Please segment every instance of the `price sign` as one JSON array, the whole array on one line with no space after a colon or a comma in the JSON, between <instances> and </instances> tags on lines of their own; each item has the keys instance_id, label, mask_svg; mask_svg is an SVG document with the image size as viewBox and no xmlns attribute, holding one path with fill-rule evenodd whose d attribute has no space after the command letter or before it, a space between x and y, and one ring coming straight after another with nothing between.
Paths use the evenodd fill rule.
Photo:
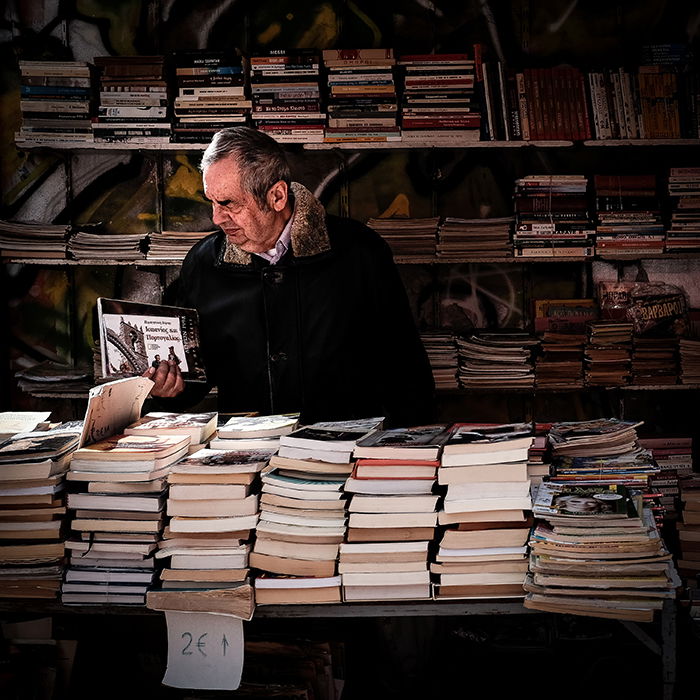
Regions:
<instances>
[{"instance_id":1,"label":"price sign","mask_svg":"<svg viewBox=\"0 0 700 700\"><path fill-rule=\"evenodd\" d=\"M162 683L171 687L216 690L234 690L238 688L242 675L244 638L242 619L230 615L194 612L165 611L168 634L168 664Z\"/></svg>"}]
</instances>

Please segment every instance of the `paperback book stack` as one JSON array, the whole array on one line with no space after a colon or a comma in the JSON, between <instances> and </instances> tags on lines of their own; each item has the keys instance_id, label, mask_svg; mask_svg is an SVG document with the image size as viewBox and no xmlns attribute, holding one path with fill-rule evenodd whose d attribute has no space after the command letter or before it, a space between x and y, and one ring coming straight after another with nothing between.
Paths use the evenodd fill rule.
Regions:
<instances>
[{"instance_id":1,"label":"paperback book stack","mask_svg":"<svg viewBox=\"0 0 700 700\"><path fill-rule=\"evenodd\" d=\"M393 71L396 61L392 49L373 48L369 49L359 49L323 50L322 57L327 79L327 97L328 121L324 141L331 143L356 142L386 142L401 141L401 131L397 123L398 103Z\"/></svg>"},{"instance_id":2,"label":"paperback book stack","mask_svg":"<svg viewBox=\"0 0 700 700\"><path fill-rule=\"evenodd\" d=\"M253 109L252 119L255 126L282 143L305 143L322 142L327 115L322 110L320 88L320 53L314 49L282 49L253 54L250 60L250 79Z\"/></svg>"},{"instance_id":3,"label":"paperback book stack","mask_svg":"<svg viewBox=\"0 0 700 700\"><path fill-rule=\"evenodd\" d=\"M0 598L55 598L59 590L63 571L64 547L62 527L65 513L64 490L65 475L72 451L77 447L80 429L74 430L59 427L52 430L18 433L0 443Z\"/></svg>"},{"instance_id":4,"label":"paperback book stack","mask_svg":"<svg viewBox=\"0 0 700 700\"><path fill-rule=\"evenodd\" d=\"M439 330L422 332L421 338L430 362L434 381L437 389L457 389L459 386L457 378L458 360L458 354L456 337L451 333Z\"/></svg>"},{"instance_id":5,"label":"paperback book stack","mask_svg":"<svg viewBox=\"0 0 700 700\"><path fill-rule=\"evenodd\" d=\"M700 340L689 338L679 338L680 368L680 382L686 384L696 384L700 383Z\"/></svg>"},{"instance_id":6,"label":"paperback book stack","mask_svg":"<svg viewBox=\"0 0 700 700\"><path fill-rule=\"evenodd\" d=\"M689 251L694 252L700 251L700 167L678 167L670 169L668 181L668 193L671 205L671 211L670 226L666 233L666 252L673 252Z\"/></svg>"},{"instance_id":7,"label":"paperback book stack","mask_svg":"<svg viewBox=\"0 0 700 700\"><path fill-rule=\"evenodd\" d=\"M542 336L535 367L535 383L538 388L560 389L579 388L584 386L584 353L585 335L576 333L560 333L552 331L545 331Z\"/></svg>"},{"instance_id":8,"label":"paperback book stack","mask_svg":"<svg viewBox=\"0 0 700 700\"><path fill-rule=\"evenodd\" d=\"M644 507L638 493L623 486L602 482L594 486L563 485L544 482L539 487L533 509L535 517L541 519L530 540L530 573L525 585L527 592L525 607L538 610L637 621L652 621L655 611L661 608L665 599L674 599L680 582L669 553L660 537L653 515Z\"/></svg>"},{"instance_id":9,"label":"paperback book stack","mask_svg":"<svg viewBox=\"0 0 700 700\"><path fill-rule=\"evenodd\" d=\"M616 256L633 255L658 255L664 253L666 235L660 211L660 204L657 192L655 175L594 175L596 215L596 254Z\"/></svg>"},{"instance_id":10,"label":"paperback book stack","mask_svg":"<svg viewBox=\"0 0 700 700\"><path fill-rule=\"evenodd\" d=\"M165 261L183 260L191 247L201 240L216 231L190 232L192 231L164 231L160 232L151 232L148 236L148 248L145 259Z\"/></svg>"},{"instance_id":11,"label":"paperback book stack","mask_svg":"<svg viewBox=\"0 0 700 700\"><path fill-rule=\"evenodd\" d=\"M217 427L216 437L209 444L210 449L239 450L264 450L274 454L278 449L281 436L293 432L298 426L299 413L260 416L256 415L233 415Z\"/></svg>"},{"instance_id":12,"label":"paperback book stack","mask_svg":"<svg viewBox=\"0 0 700 700\"><path fill-rule=\"evenodd\" d=\"M669 519L677 519L680 508L680 480L693 474L692 437L652 437L650 438L640 438L639 442L641 447L649 451L652 455L654 462L660 471L656 474L650 476L650 487L653 492L658 494L658 499L664 510L664 518Z\"/></svg>"},{"instance_id":13,"label":"paperback book stack","mask_svg":"<svg viewBox=\"0 0 700 700\"><path fill-rule=\"evenodd\" d=\"M234 451L199 449L174 465L167 477L169 488L166 513L171 517L159 543L156 558L170 560L160 574L162 592L189 590L215 590L235 588L247 582L250 541L258 518L259 506L259 474L267 465L271 451ZM153 603L149 596L149 606Z\"/></svg>"},{"instance_id":14,"label":"paperback book stack","mask_svg":"<svg viewBox=\"0 0 700 700\"><path fill-rule=\"evenodd\" d=\"M642 115L638 72L620 68L607 68L589 72L587 76L592 114L595 133L595 138L603 140L608 139L627 139L650 138Z\"/></svg>"},{"instance_id":15,"label":"paperback book stack","mask_svg":"<svg viewBox=\"0 0 700 700\"><path fill-rule=\"evenodd\" d=\"M428 544L433 538L437 521L438 494L433 494L441 447L450 432L445 424L410 428L378 431L359 441L354 452L357 461L351 477L346 481L345 490L352 495L349 505L350 514L347 541L340 559L339 570L341 574L345 601L430 598L430 577L427 559ZM391 563L378 568L376 554L386 550L386 543L417 543L412 547L400 544ZM370 542L378 546L367 547Z\"/></svg>"},{"instance_id":16,"label":"paperback book stack","mask_svg":"<svg viewBox=\"0 0 700 700\"><path fill-rule=\"evenodd\" d=\"M116 142L155 145L170 142L171 126L167 110L167 87L163 56L103 56L93 59L100 72L100 88L98 112L92 124L95 142Z\"/></svg>"},{"instance_id":17,"label":"paperback book stack","mask_svg":"<svg viewBox=\"0 0 700 700\"><path fill-rule=\"evenodd\" d=\"M187 436L191 439L187 450L192 453L197 451L204 447L216 433L216 428L218 414L214 412L190 413L156 412L149 412L124 430L124 434L145 437L167 435L178 435Z\"/></svg>"},{"instance_id":18,"label":"paperback book stack","mask_svg":"<svg viewBox=\"0 0 700 700\"><path fill-rule=\"evenodd\" d=\"M90 370L84 366L77 366L46 360L24 369L16 371L14 375L17 380L19 390L38 398L67 394L86 394L93 385L93 379Z\"/></svg>"},{"instance_id":19,"label":"paperback book stack","mask_svg":"<svg viewBox=\"0 0 700 700\"><path fill-rule=\"evenodd\" d=\"M64 259L66 255L66 246L69 230L69 226L65 224L46 224L35 222L19 222L0 220L0 255L4 257L27 258L47 258Z\"/></svg>"},{"instance_id":20,"label":"paperback book stack","mask_svg":"<svg viewBox=\"0 0 700 700\"><path fill-rule=\"evenodd\" d=\"M588 324L587 331L587 339L584 353L586 386L611 386L629 384L631 377L632 343L633 323L613 321L593 321Z\"/></svg>"},{"instance_id":21,"label":"paperback book stack","mask_svg":"<svg viewBox=\"0 0 700 700\"><path fill-rule=\"evenodd\" d=\"M678 337L656 337L634 336L633 339L631 361L631 383L635 385L672 385L678 382L679 369L678 364Z\"/></svg>"},{"instance_id":22,"label":"paperback book stack","mask_svg":"<svg viewBox=\"0 0 700 700\"><path fill-rule=\"evenodd\" d=\"M438 521L447 527L442 536L431 571L435 576L435 598L523 597L523 581L527 572L526 545L532 521L525 512L531 510L530 483L528 476L528 453L533 441L531 423L499 425L477 424L455 424L443 449L437 483L447 488Z\"/></svg>"},{"instance_id":23,"label":"paperback book stack","mask_svg":"<svg viewBox=\"0 0 700 700\"><path fill-rule=\"evenodd\" d=\"M94 232L86 231L77 231L69 238L67 249L70 258L78 260L141 260L145 258L145 250L146 236L142 234Z\"/></svg>"},{"instance_id":24,"label":"paperback book stack","mask_svg":"<svg viewBox=\"0 0 700 700\"><path fill-rule=\"evenodd\" d=\"M582 175L528 175L515 181L514 205L515 213L514 253L515 257L588 257L594 254L593 232L588 213L587 190L587 178Z\"/></svg>"},{"instance_id":25,"label":"paperback book stack","mask_svg":"<svg viewBox=\"0 0 700 700\"><path fill-rule=\"evenodd\" d=\"M22 114L22 121L17 138L39 146L41 142L74 144L78 145L93 142L91 119L94 103L91 85L91 67L87 62L71 61L36 61L20 60L20 107Z\"/></svg>"},{"instance_id":26,"label":"paperback book stack","mask_svg":"<svg viewBox=\"0 0 700 700\"><path fill-rule=\"evenodd\" d=\"M408 144L459 145L480 139L481 115L474 96L475 82L475 63L467 54L414 54L402 56L398 63L402 76L402 97L401 120L402 140Z\"/></svg>"},{"instance_id":27,"label":"paperback book stack","mask_svg":"<svg viewBox=\"0 0 700 700\"><path fill-rule=\"evenodd\" d=\"M458 338L459 364L459 380L462 387L469 388L530 388L534 386L535 377L532 356L533 350L539 344L538 340L523 332L493 332L481 331L476 335L472 335L468 339Z\"/></svg>"},{"instance_id":28,"label":"paperback book stack","mask_svg":"<svg viewBox=\"0 0 700 700\"><path fill-rule=\"evenodd\" d=\"M446 217L438 228L438 235L437 254L439 259L446 260L460 260L465 258L472 260L512 257L513 252L510 236L514 220L513 217L508 217L473 219L465 219L453 217Z\"/></svg>"},{"instance_id":29,"label":"paperback book stack","mask_svg":"<svg viewBox=\"0 0 700 700\"><path fill-rule=\"evenodd\" d=\"M700 477L696 474L691 476L684 477L680 482L681 512L681 521L677 526L680 549L680 556L678 560L679 573L683 577L696 607L700 604L700 595L698 591L700 587Z\"/></svg>"},{"instance_id":30,"label":"paperback book stack","mask_svg":"<svg viewBox=\"0 0 700 700\"><path fill-rule=\"evenodd\" d=\"M661 471L654 461L651 453L639 445L636 430L640 423L610 419L596 419L588 421L554 423L548 435L552 456L549 480L554 483L574 483L578 485L593 485L597 483L617 484L639 490L655 514L662 518L664 513L655 499L656 495L650 484L650 479Z\"/></svg>"},{"instance_id":31,"label":"paperback book stack","mask_svg":"<svg viewBox=\"0 0 700 700\"><path fill-rule=\"evenodd\" d=\"M270 470L263 475L260 521L256 531L256 539L250 561L252 566L269 575L256 579L256 600L261 603L341 602L341 583L337 571L339 545L344 540L346 525L346 504L343 488L352 468L352 455L356 442L381 423L381 418L367 420L312 424L280 437L279 452L270 459Z\"/></svg>"},{"instance_id":32,"label":"paperback book stack","mask_svg":"<svg viewBox=\"0 0 700 700\"><path fill-rule=\"evenodd\" d=\"M68 507L75 510L70 525L74 536L65 544L71 555L61 595L64 604L145 604L145 595L154 577L153 554L162 531L165 506L165 479L172 465L187 454L191 438L187 435L168 435L148 436L120 434L83 447L74 452L67 478L80 489L68 494Z\"/></svg>"},{"instance_id":33,"label":"paperback book stack","mask_svg":"<svg viewBox=\"0 0 700 700\"><path fill-rule=\"evenodd\" d=\"M408 260L425 258L434 259L436 254L437 232L439 217L411 218L385 217L387 218L370 218L367 222L367 226L375 230L389 245L394 255Z\"/></svg>"},{"instance_id":34,"label":"paperback book stack","mask_svg":"<svg viewBox=\"0 0 700 700\"><path fill-rule=\"evenodd\" d=\"M247 123L252 104L245 94L245 79L242 58L231 51L177 51L172 56L175 89L172 140L177 142L198 143L209 143L214 133L221 129Z\"/></svg>"}]
</instances>

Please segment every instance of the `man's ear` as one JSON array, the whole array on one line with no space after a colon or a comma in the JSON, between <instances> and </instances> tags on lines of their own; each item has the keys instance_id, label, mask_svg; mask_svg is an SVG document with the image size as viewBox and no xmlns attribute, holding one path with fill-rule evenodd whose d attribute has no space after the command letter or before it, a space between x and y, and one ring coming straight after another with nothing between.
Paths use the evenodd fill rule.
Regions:
<instances>
[{"instance_id":1,"label":"man's ear","mask_svg":"<svg viewBox=\"0 0 700 700\"><path fill-rule=\"evenodd\" d=\"M273 211L280 212L287 206L288 200L288 187L286 182L280 180L272 186L268 192L267 197L268 204Z\"/></svg>"}]
</instances>

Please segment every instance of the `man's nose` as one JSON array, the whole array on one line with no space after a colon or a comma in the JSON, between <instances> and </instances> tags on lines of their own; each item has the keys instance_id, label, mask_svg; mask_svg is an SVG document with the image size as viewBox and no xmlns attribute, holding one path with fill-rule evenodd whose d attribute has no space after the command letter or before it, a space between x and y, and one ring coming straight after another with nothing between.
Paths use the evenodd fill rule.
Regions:
<instances>
[{"instance_id":1,"label":"man's nose","mask_svg":"<svg viewBox=\"0 0 700 700\"><path fill-rule=\"evenodd\" d=\"M225 208L216 203L213 203L213 210L212 219L214 224L218 226L227 221L229 217L227 212Z\"/></svg>"}]
</instances>

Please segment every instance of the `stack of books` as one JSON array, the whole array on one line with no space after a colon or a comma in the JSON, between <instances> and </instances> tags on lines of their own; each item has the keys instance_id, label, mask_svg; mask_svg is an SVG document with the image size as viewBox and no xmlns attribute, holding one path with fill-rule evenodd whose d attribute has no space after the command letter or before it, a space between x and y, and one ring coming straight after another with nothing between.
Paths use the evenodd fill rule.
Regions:
<instances>
[{"instance_id":1,"label":"stack of books","mask_svg":"<svg viewBox=\"0 0 700 700\"><path fill-rule=\"evenodd\" d=\"M534 330L538 333L573 334L585 334L588 322L599 319L600 311L597 301L591 298L583 299L534 299Z\"/></svg>"},{"instance_id":2,"label":"stack of books","mask_svg":"<svg viewBox=\"0 0 700 700\"><path fill-rule=\"evenodd\" d=\"M425 599L431 596L427 556L428 544L433 538L437 520L438 495L433 493L439 464L440 449L449 434L448 425L432 425L410 428L378 431L359 441L354 452L357 461L351 477L347 480L345 491L353 494L349 504L350 515L347 542L358 546L345 546L346 559L341 553L340 566L345 601L400 599ZM373 556L382 549L361 547L359 543L384 544L415 541L417 546L401 550L399 559L379 569Z\"/></svg>"},{"instance_id":3,"label":"stack of books","mask_svg":"<svg viewBox=\"0 0 700 700\"><path fill-rule=\"evenodd\" d=\"M314 49L282 49L253 54L250 60L250 79L253 109L252 119L255 126L282 143L307 143L322 142L326 118L321 106L320 83L320 53Z\"/></svg>"},{"instance_id":4,"label":"stack of books","mask_svg":"<svg viewBox=\"0 0 700 700\"><path fill-rule=\"evenodd\" d=\"M393 49L374 48L370 49L335 49L323 50L322 55L327 78L328 90L327 108L328 120L324 141L330 143L355 142L388 142L401 140L401 132L397 123L398 103L393 71L396 63Z\"/></svg>"},{"instance_id":5,"label":"stack of books","mask_svg":"<svg viewBox=\"0 0 700 700\"><path fill-rule=\"evenodd\" d=\"M458 352L455 334L442 330L433 330L421 333L421 338L427 354L431 367L436 389L456 389L460 386L457 379L458 363Z\"/></svg>"},{"instance_id":6,"label":"stack of books","mask_svg":"<svg viewBox=\"0 0 700 700\"><path fill-rule=\"evenodd\" d=\"M204 448L216 432L216 426L218 414L214 412L190 413L156 412L149 412L131 425L124 431L126 435L143 436L176 435L189 435L190 441L188 448L189 454Z\"/></svg>"},{"instance_id":7,"label":"stack of books","mask_svg":"<svg viewBox=\"0 0 700 700\"><path fill-rule=\"evenodd\" d=\"M46 395L79 394L86 395L93 384L92 374L89 368L46 360L24 369L18 370L14 373L18 387L21 391L36 397L42 397Z\"/></svg>"},{"instance_id":8,"label":"stack of books","mask_svg":"<svg viewBox=\"0 0 700 700\"><path fill-rule=\"evenodd\" d=\"M70 236L67 247L67 251L72 259L81 260L141 260L145 258L145 251L146 235L137 233L93 233L86 231L78 231Z\"/></svg>"},{"instance_id":9,"label":"stack of books","mask_svg":"<svg viewBox=\"0 0 700 700\"><path fill-rule=\"evenodd\" d=\"M71 61L37 61L19 60L22 122L17 137L23 140L31 141L34 146L44 142L55 142L79 145L93 142L91 119L94 105L91 87L91 67L87 62Z\"/></svg>"},{"instance_id":10,"label":"stack of books","mask_svg":"<svg viewBox=\"0 0 700 700\"><path fill-rule=\"evenodd\" d=\"M550 460L547 447L547 435L536 429L536 433L531 446L528 452L527 471L527 475L531 482L531 486L535 489L550 473Z\"/></svg>"},{"instance_id":11,"label":"stack of books","mask_svg":"<svg viewBox=\"0 0 700 700\"><path fill-rule=\"evenodd\" d=\"M513 252L510 237L514 221L513 217L506 217L475 219L467 219L452 217L446 217L438 227L437 257L442 260L457 260L465 258L472 260L478 260L484 258L503 258L512 257Z\"/></svg>"},{"instance_id":12,"label":"stack of books","mask_svg":"<svg viewBox=\"0 0 700 700\"><path fill-rule=\"evenodd\" d=\"M407 259L416 258L435 258L439 217L413 218L385 217L387 218L369 218L366 225L375 230L389 245L394 255Z\"/></svg>"},{"instance_id":13,"label":"stack of books","mask_svg":"<svg viewBox=\"0 0 700 700\"><path fill-rule=\"evenodd\" d=\"M32 258L47 258L64 259L66 255L66 243L70 227L65 224L44 224L36 222L19 222L0 220L0 256L5 257Z\"/></svg>"},{"instance_id":14,"label":"stack of books","mask_svg":"<svg viewBox=\"0 0 700 700\"><path fill-rule=\"evenodd\" d=\"M536 359L535 370L535 384L537 388L562 389L579 388L584 386L584 351L585 335L577 333L560 333L552 331L545 331L542 336L540 345L539 354Z\"/></svg>"},{"instance_id":15,"label":"stack of books","mask_svg":"<svg viewBox=\"0 0 700 700\"><path fill-rule=\"evenodd\" d=\"M159 261L183 260L186 255L192 246L207 236L216 232L211 230L202 232L180 231L172 231L152 232L148 234L148 248L145 259Z\"/></svg>"},{"instance_id":16,"label":"stack of books","mask_svg":"<svg viewBox=\"0 0 700 700\"><path fill-rule=\"evenodd\" d=\"M527 472L528 453L533 441L531 423L502 425L472 424L455 424L443 449L441 464L438 473L438 483L447 487L442 509L439 515L439 524L448 526L441 539L435 563L430 568L437 577L435 598L492 597L524 597L523 585L527 571L526 544L532 521L525 512L531 510L530 483Z\"/></svg>"},{"instance_id":17,"label":"stack of books","mask_svg":"<svg viewBox=\"0 0 700 700\"><path fill-rule=\"evenodd\" d=\"M640 494L623 486L602 482L594 486L565 485L543 482L538 490L533 509L535 517L542 519L533 532L530 542L530 573L525 585L527 592L525 607L538 610L637 621L652 621L655 610L661 609L664 599L673 599L680 581L649 509L643 508Z\"/></svg>"},{"instance_id":18,"label":"stack of books","mask_svg":"<svg viewBox=\"0 0 700 700\"><path fill-rule=\"evenodd\" d=\"M165 506L165 479L172 465L187 454L191 438L187 435L168 435L146 436L119 434L74 451L67 479L79 483L80 491L69 493L67 506L75 511L71 526L75 536L65 544L72 554L61 593L61 601L66 604L145 604L145 595L155 575L152 556L162 531Z\"/></svg>"},{"instance_id":19,"label":"stack of books","mask_svg":"<svg viewBox=\"0 0 700 700\"><path fill-rule=\"evenodd\" d=\"M251 555L251 566L274 576L266 576L255 581L257 602L341 602L341 583L337 571L339 545L344 539L347 521L343 488L352 468L352 455L356 442L381 423L381 419L312 424L281 436L279 452L270 459L270 470L263 475L260 521L257 528L254 549Z\"/></svg>"},{"instance_id":20,"label":"stack of books","mask_svg":"<svg viewBox=\"0 0 700 700\"><path fill-rule=\"evenodd\" d=\"M631 361L631 383L635 385L672 385L677 383L679 374L678 361L678 337L648 337L635 335L633 339Z\"/></svg>"},{"instance_id":21,"label":"stack of books","mask_svg":"<svg viewBox=\"0 0 700 700\"><path fill-rule=\"evenodd\" d=\"M234 415L223 422L217 429L216 437L209 444L210 449L245 450L263 450L268 451L272 454L278 450L281 436L286 435L297 429L299 414L295 413L286 414L264 415Z\"/></svg>"},{"instance_id":22,"label":"stack of books","mask_svg":"<svg viewBox=\"0 0 700 700\"><path fill-rule=\"evenodd\" d=\"M203 448L191 454L173 466L167 478L169 486L167 509L170 520L158 545L157 559L169 559L169 566L161 571L161 591L231 589L246 583L248 576L249 541L258 519L258 475L267 465L271 453L267 451L228 451Z\"/></svg>"},{"instance_id":23,"label":"stack of books","mask_svg":"<svg viewBox=\"0 0 700 700\"><path fill-rule=\"evenodd\" d=\"M530 388L534 386L535 375L532 359L533 349L539 344L538 340L526 333L509 331L495 332L480 331L477 335L471 335L468 339L458 338L459 364L459 377L460 385L465 388Z\"/></svg>"},{"instance_id":24,"label":"stack of books","mask_svg":"<svg viewBox=\"0 0 700 700\"><path fill-rule=\"evenodd\" d=\"M475 64L468 54L419 54L403 55L397 64L402 70L403 84L401 118L402 140L407 143L438 145L459 145L480 139L481 116L479 108L475 104Z\"/></svg>"},{"instance_id":25,"label":"stack of books","mask_svg":"<svg viewBox=\"0 0 700 700\"><path fill-rule=\"evenodd\" d=\"M664 253L666 234L660 211L660 202L656 191L656 175L594 175L596 214L596 255L658 255Z\"/></svg>"},{"instance_id":26,"label":"stack of books","mask_svg":"<svg viewBox=\"0 0 700 700\"><path fill-rule=\"evenodd\" d=\"M246 124L252 104L245 94L245 80L242 58L231 51L179 51L172 55L175 89L172 140L176 142L199 143L209 143L214 133L223 128Z\"/></svg>"},{"instance_id":27,"label":"stack of books","mask_svg":"<svg viewBox=\"0 0 700 700\"><path fill-rule=\"evenodd\" d=\"M671 212L670 225L666 233L666 252L690 251L695 252L700 251L700 167L678 167L670 169L668 181L668 193L671 204Z\"/></svg>"},{"instance_id":28,"label":"stack of books","mask_svg":"<svg viewBox=\"0 0 700 700\"><path fill-rule=\"evenodd\" d=\"M63 496L65 475L72 451L78 446L80 428L74 429L57 427L51 430L18 433L0 443L0 598L55 598L59 590L63 571L64 547L62 527L65 511L65 505Z\"/></svg>"},{"instance_id":29,"label":"stack of books","mask_svg":"<svg viewBox=\"0 0 700 700\"><path fill-rule=\"evenodd\" d=\"M700 340L689 338L679 338L680 368L680 381L684 384L696 384L700 383Z\"/></svg>"},{"instance_id":30,"label":"stack of books","mask_svg":"<svg viewBox=\"0 0 700 700\"><path fill-rule=\"evenodd\" d=\"M516 180L514 200L515 215L514 255L524 257L587 257L595 254L588 210L587 193L587 178L582 175L529 175Z\"/></svg>"},{"instance_id":31,"label":"stack of books","mask_svg":"<svg viewBox=\"0 0 700 700\"><path fill-rule=\"evenodd\" d=\"M633 323L610 321L593 321L588 324L586 343L584 354L586 384L590 386L617 386L630 383L633 328Z\"/></svg>"},{"instance_id":32,"label":"stack of books","mask_svg":"<svg viewBox=\"0 0 700 700\"><path fill-rule=\"evenodd\" d=\"M650 490L657 495L658 501L663 508L665 519L677 519L680 509L680 480L693 474L692 444L692 437L654 437L639 439L640 446L651 453L655 463L660 471L656 474L650 476Z\"/></svg>"},{"instance_id":33,"label":"stack of books","mask_svg":"<svg viewBox=\"0 0 700 700\"><path fill-rule=\"evenodd\" d=\"M691 476L684 477L680 482L681 516L682 522L677 524L680 552L678 563L679 572L693 595L696 606L698 601L698 590L700 582L700 477L696 474Z\"/></svg>"},{"instance_id":34,"label":"stack of books","mask_svg":"<svg viewBox=\"0 0 700 700\"><path fill-rule=\"evenodd\" d=\"M635 429L642 424L614 419L596 419L591 421L554 423L549 433L552 456L549 480L553 483L573 484L587 486L599 483L615 484L639 490L644 500L649 502L651 512L661 520L664 515L663 506L658 501L659 494L653 488L650 479L659 474L660 469L655 463L650 451L640 447Z\"/></svg>"},{"instance_id":35,"label":"stack of books","mask_svg":"<svg viewBox=\"0 0 700 700\"><path fill-rule=\"evenodd\" d=\"M167 110L167 87L164 56L104 56L95 58L95 64L100 70L100 88L98 113L92 124L95 142L119 142L154 145L170 142L171 126Z\"/></svg>"}]
</instances>

